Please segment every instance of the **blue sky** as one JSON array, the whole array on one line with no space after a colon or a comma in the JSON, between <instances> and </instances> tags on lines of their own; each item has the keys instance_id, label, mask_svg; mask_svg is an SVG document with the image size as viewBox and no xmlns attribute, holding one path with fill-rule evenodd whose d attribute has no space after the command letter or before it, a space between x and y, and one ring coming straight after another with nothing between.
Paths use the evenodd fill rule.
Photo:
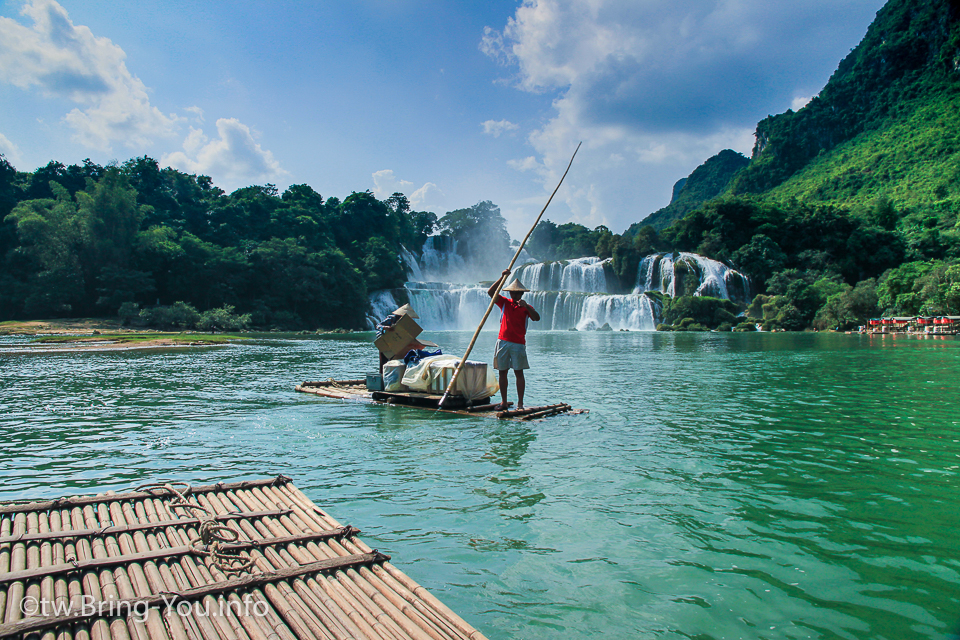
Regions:
<instances>
[{"instance_id":1,"label":"blue sky","mask_svg":"<svg viewBox=\"0 0 960 640\"><path fill-rule=\"evenodd\" d=\"M555 221L607 226L617 233L668 203L673 183L724 147L750 154L757 120L802 105L822 88L840 60L861 40L882 0L550 0L465 2L396 0L306 2L53 0L0 1L0 151L20 170L31 171L54 159L70 165L89 157L100 164L148 155L184 171L209 175L226 191L253 184L309 184L326 198L369 189L383 199L395 191L405 192L417 209L442 213L490 199L502 209L513 237L522 236L546 201L579 141L584 144L564 185L545 216Z\"/></svg>"}]
</instances>

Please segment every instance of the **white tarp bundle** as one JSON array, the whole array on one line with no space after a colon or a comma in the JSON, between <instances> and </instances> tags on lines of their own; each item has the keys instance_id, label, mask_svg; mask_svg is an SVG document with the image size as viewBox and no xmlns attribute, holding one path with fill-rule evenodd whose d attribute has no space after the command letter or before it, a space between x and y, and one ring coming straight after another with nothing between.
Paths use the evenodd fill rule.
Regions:
<instances>
[{"instance_id":1,"label":"white tarp bundle","mask_svg":"<svg viewBox=\"0 0 960 640\"><path fill-rule=\"evenodd\" d=\"M402 379L402 384L412 391L443 393L452 378L453 373L460 361L459 357L447 355L441 355L423 358L419 364L407 368ZM456 386L451 392L464 396L468 400L475 400L492 396L500 390L496 377L486 363L467 361L460 373Z\"/></svg>"}]
</instances>

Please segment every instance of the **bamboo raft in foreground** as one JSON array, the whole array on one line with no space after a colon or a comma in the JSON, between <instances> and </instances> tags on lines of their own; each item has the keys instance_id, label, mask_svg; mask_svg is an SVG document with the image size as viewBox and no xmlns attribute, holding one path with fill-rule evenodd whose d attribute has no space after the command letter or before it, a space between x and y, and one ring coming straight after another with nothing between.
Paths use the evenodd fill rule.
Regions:
<instances>
[{"instance_id":1,"label":"bamboo raft in foreground","mask_svg":"<svg viewBox=\"0 0 960 640\"><path fill-rule=\"evenodd\" d=\"M337 399L361 401L382 404L397 404L461 415L479 415L501 419L527 421L549 417L561 414L584 414L589 412L583 409L573 409L570 404L560 403L536 407L527 407L521 410L496 411L497 404L490 404L490 398L485 398L472 405L468 404L462 396L449 396L444 409L437 408L442 396L435 393L368 391L365 380L344 380L340 381L332 380L305 382L295 387L296 391Z\"/></svg>"},{"instance_id":2,"label":"bamboo raft in foreground","mask_svg":"<svg viewBox=\"0 0 960 640\"><path fill-rule=\"evenodd\" d=\"M341 524L311 502L285 475L269 479L191 487L183 483L165 483L128 492L0 506L0 638L51 640L403 640L481 640L485 637L389 562L390 557L370 548L357 537L359 530Z\"/></svg>"}]
</instances>

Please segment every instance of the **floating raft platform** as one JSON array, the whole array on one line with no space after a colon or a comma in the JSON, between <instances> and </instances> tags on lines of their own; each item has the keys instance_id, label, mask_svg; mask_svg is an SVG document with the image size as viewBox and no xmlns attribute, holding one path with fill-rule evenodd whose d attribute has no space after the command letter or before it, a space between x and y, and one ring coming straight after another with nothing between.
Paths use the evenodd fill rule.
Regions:
<instances>
[{"instance_id":1,"label":"floating raft platform","mask_svg":"<svg viewBox=\"0 0 960 640\"><path fill-rule=\"evenodd\" d=\"M314 504L283 475L276 478L193 487L175 482L138 488L134 491L0 506L0 638L43 640L480 640L485 637L389 562L390 557L370 548L357 537L358 529L342 525Z\"/></svg>"},{"instance_id":2,"label":"floating raft platform","mask_svg":"<svg viewBox=\"0 0 960 640\"><path fill-rule=\"evenodd\" d=\"M588 410L572 408L568 403L557 403L545 406L527 407L521 410L510 409L503 411L496 411L497 404L490 403L490 398L485 398L470 404L461 396L450 395L444 409L438 408L442 395L428 393L372 391L367 390L365 380L332 380L305 382L295 387L296 391L337 399L361 401L382 404L396 404L460 415L478 415L500 419L528 421L563 414L587 414Z\"/></svg>"}]
</instances>

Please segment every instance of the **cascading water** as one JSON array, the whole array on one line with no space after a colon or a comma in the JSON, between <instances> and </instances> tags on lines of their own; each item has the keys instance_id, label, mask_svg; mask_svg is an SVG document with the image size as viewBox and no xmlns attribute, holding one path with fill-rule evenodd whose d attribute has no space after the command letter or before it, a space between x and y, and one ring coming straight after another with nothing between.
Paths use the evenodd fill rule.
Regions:
<instances>
[{"instance_id":1,"label":"cascading water","mask_svg":"<svg viewBox=\"0 0 960 640\"><path fill-rule=\"evenodd\" d=\"M420 281L425 280L422 271L414 254L401 245L401 253L400 257L403 262L408 275L411 280Z\"/></svg>"},{"instance_id":2,"label":"cascading water","mask_svg":"<svg viewBox=\"0 0 960 640\"><path fill-rule=\"evenodd\" d=\"M513 274L532 291L523 296L541 314L541 321L530 325L531 330L595 330L607 326L611 329L654 331L660 320L661 305L658 297L646 295L648 291L671 295L706 295L743 301L749 300L749 282L746 277L722 263L693 253L682 252L655 254L645 257L639 266L635 286L630 294L614 294L617 279L612 273L611 260L589 257L554 262L523 264ZM455 284L451 280L465 277L469 270L462 257L456 254L456 239L436 235L426 240L419 263L406 249L401 256L410 278L402 290L371 293L371 326L407 300L420 316L419 324L428 330L472 330L478 325L490 301L486 293L489 283ZM497 330L499 314L495 312L484 328Z\"/></svg>"},{"instance_id":3,"label":"cascading water","mask_svg":"<svg viewBox=\"0 0 960 640\"><path fill-rule=\"evenodd\" d=\"M448 281L452 278L457 279L466 272L466 266L463 258L457 251L457 240L450 236L429 236L423 246L420 264L420 277L415 279L422 281Z\"/></svg>"},{"instance_id":4,"label":"cascading water","mask_svg":"<svg viewBox=\"0 0 960 640\"><path fill-rule=\"evenodd\" d=\"M596 257L586 257L573 260L531 264L522 266L516 270L514 276L532 291L564 291L590 293L608 293L608 288L605 268L611 261L610 259L602 260Z\"/></svg>"},{"instance_id":5,"label":"cascading water","mask_svg":"<svg viewBox=\"0 0 960 640\"><path fill-rule=\"evenodd\" d=\"M639 267L637 280L634 290L635 294L647 291L656 291L675 297L680 295L709 296L735 300L741 302L748 302L750 287L748 278L739 272L720 262L697 254L686 252L653 254L645 257ZM691 281L688 290L686 275L691 273L696 279Z\"/></svg>"}]
</instances>

